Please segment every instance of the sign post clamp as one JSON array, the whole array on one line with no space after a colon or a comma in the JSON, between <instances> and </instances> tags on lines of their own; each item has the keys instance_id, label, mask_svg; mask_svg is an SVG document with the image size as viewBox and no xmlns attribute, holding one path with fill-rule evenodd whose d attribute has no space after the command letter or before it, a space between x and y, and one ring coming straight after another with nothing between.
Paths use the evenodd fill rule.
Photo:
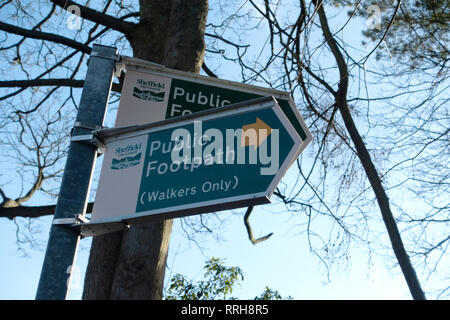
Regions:
<instances>
[{"instance_id":1,"label":"sign post clamp","mask_svg":"<svg viewBox=\"0 0 450 320\"><path fill-rule=\"evenodd\" d=\"M107 128L107 127L91 125L92 124L83 123L76 121L78 122L75 122L74 126L71 131L71 141L79 142L83 143L83 142L94 146L97 147L98 151L99 154L103 154L105 150L105 144L102 140L102 139L98 137L96 133L98 130ZM86 129L90 130L91 132L87 134L77 135L72 135L72 132L73 134L75 128L79 128Z\"/></svg>"}]
</instances>

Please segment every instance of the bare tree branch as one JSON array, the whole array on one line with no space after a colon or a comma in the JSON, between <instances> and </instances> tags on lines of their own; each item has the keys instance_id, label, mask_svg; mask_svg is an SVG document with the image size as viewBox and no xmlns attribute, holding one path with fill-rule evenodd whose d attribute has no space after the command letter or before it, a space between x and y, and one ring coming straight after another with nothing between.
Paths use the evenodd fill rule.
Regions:
<instances>
[{"instance_id":1,"label":"bare tree branch","mask_svg":"<svg viewBox=\"0 0 450 320\"><path fill-rule=\"evenodd\" d=\"M7 218L12 220L17 217L26 218L35 218L49 215L53 215L56 207L56 205L50 205L46 206L21 206L5 208L0 206L0 218ZM85 213L91 213L93 208L93 202L89 202Z\"/></svg>"},{"instance_id":2,"label":"bare tree branch","mask_svg":"<svg viewBox=\"0 0 450 320\"><path fill-rule=\"evenodd\" d=\"M202 65L202 70L206 72L205 73L211 77L218 78L218 77L214 72L209 69L205 63L204 61Z\"/></svg>"},{"instance_id":3,"label":"bare tree branch","mask_svg":"<svg viewBox=\"0 0 450 320\"><path fill-rule=\"evenodd\" d=\"M80 80L63 78L57 78L53 79L42 79L22 80L18 80L0 81L0 88L11 87L17 87L24 88L31 87L48 86L71 87L78 88L82 88L84 84L84 80ZM122 87L117 83L113 83L112 87L112 91L120 93Z\"/></svg>"},{"instance_id":4,"label":"bare tree branch","mask_svg":"<svg viewBox=\"0 0 450 320\"><path fill-rule=\"evenodd\" d=\"M244 222L248 235L250 241L251 241L253 245L255 245L260 242L264 241L270 238L273 234L274 233L270 233L265 236L255 239L253 235L249 220L250 214L251 214L254 207L253 206L249 206L251 207L248 207L246 212L244 216Z\"/></svg>"},{"instance_id":5,"label":"bare tree branch","mask_svg":"<svg viewBox=\"0 0 450 320\"><path fill-rule=\"evenodd\" d=\"M50 41L61 44L65 45L72 48L88 54L91 52L91 48L88 46L71 39L58 35L50 33L43 32L35 30L30 30L22 28L2 22L0 22L0 30L19 35L29 38Z\"/></svg>"},{"instance_id":6,"label":"bare tree branch","mask_svg":"<svg viewBox=\"0 0 450 320\"><path fill-rule=\"evenodd\" d=\"M133 23L124 21L123 19L116 18L112 16L97 11L68 0L51 0L53 3L66 10L71 6L76 5L80 10L80 16L83 18L91 21L105 26L111 29L119 31L125 34L129 33L133 30L136 25ZM135 14L125 16L127 17L136 16Z\"/></svg>"}]
</instances>

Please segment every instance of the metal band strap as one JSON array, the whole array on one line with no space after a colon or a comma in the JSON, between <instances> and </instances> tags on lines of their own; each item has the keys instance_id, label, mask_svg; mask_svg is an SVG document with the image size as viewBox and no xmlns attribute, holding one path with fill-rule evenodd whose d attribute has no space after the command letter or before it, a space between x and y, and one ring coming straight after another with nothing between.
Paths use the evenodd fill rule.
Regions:
<instances>
[{"instance_id":1,"label":"metal band strap","mask_svg":"<svg viewBox=\"0 0 450 320\"><path fill-rule=\"evenodd\" d=\"M105 149L105 145L104 143L95 133L96 131L101 129L105 127L80 122L76 121L73 128L71 131L71 141L80 142L84 142L95 146L99 149L99 153L103 154ZM75 128L80 128L90 130L91 132L86 134L76 135L72 135L74 127Z\"/></svg>"},{"instance_id":2,"label":"metal band strap","mask_svg":"<svg viewBox=\"0 0 450 320\"><path fill-rule=\"evenodd\" d=\"M74 124L74 128L80 128L87 129L93 131L95 131L104 128L103 126L96 125L87 123L83 123L83 122L76 121Z\"/></svg>"},{"instance_id":3,"label":"metal band strap","mask_svg":"<svg viewBox=\"0 0 450 320\"><path fill-rule=\"evenodd\" d=\"M120 55L116 54L105 54L104 52L100 53L93 51L92 51L90 55L90 57L96 57L111 60L118 62L120 59Z\"/></svg>"},{"instance_id":4,"label":"metal band strap","mask_svg":"<svg viewBox=\"0 0 450 320\"><path fill-rule=\"evenodd\" d=\"M85 214L77 214L75 217L71 218L66 218L54 219L52 223L52 224L57 225L70 225L82 223L87 223L90 221L83 215Z\"/></svg>"}]
</instances>

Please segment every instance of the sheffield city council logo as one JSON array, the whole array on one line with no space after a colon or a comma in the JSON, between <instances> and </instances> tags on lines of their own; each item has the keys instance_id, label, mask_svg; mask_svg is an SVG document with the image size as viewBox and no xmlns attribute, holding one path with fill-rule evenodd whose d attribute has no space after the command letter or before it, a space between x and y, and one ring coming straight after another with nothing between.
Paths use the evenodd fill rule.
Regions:
<instances>
[{"instance_id":1,"label":"sheffield city council logo","mask_svg":"<svg viewBox=\"0 0 450 320\"><path fill-rule=\"evenodd\" d=\"M141 143L137 144L132 144L122 147L117 147L115 150L115 155L112 160L111 169L114 170L119 170L138 165L141 161L142 151L142 144Z\"/></svg>"},{"instance_id":2,"label":"sheffield city council logo","mask_svg":"<svg viewBox=\"0 0 450 320\"><path fill-rule=\"evenodd\" d=\"M138 79L133 89L133 96L139 99L147 101L159 102L163 102L165 94L165 87L164 83L148 80L150 81L146 81L142 79Z\"/></svg>"}]
</instances>

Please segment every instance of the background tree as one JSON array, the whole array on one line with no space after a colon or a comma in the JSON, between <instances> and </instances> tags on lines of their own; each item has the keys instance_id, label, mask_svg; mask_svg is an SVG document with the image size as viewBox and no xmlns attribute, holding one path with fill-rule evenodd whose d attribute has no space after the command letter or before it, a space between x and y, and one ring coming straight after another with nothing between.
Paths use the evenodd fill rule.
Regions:
<instances>
[{"instance_id":1,"label":"background tree","mask_svg":"<svg viewBox=\"0 0 450 320\"><path fill-rule=\"evenodd\" d=\"M234 299L228 296L232 294L234 288L239 282L243 280L243 271L238 267L228 267L224 265L224 261L213 257L208 261L206 261L204 268L204 279L196 282L191 281L181 274L177 274L172 277L169 286L165 295L165 299L172 300L197 300Z\"/></svg>"},{"instance_id":2,"label":"background tree","mask_svg":"<svg viewBox=\"0 0 450 320\"><path fill-rule=\"evenodd\" d=\"M412 249L411 255L425 271L424 275L429 278L438 273L439 265L443 263L449 240L447 229L449 220L448 209L448 160L445 155L448 154L448 92L448 52L449 33L448 16L450 1L403 1L399 3L396 18L392 24L388 19L394 12L393 1L366 1L358 6L356 1L345 1L347 5L358 7L348 15L355 14L373 21L363 33L368 39L377 44L378 49L369 51L375 56L376 69L366 69L366 59L362 60L364 70L373 79L368 88L378 87L375 83L389 84L391 90L374 94L374 90L367 92L366 97L355 97L350 100L357 105L365 104L369 107L378 103L385 111L370 121L370 126L385 131L384 135L377 134L376 139L383 142L378 148L378 154L384 154L390 158L385 165L383 180L389 181L389 190L407 194L421 204L420 209L411 207L408 203L397 198L390 198L398 213L397 222L405 226L404 233ZM442 289L436 290L440 294L448 291L448 285L443 283ZM385 33L386 28L390 25L390 32Z\"/></svg>"},{"instance_id":3,"label":"background tree","mask_svg":"<svg viewBox=\"0 0 450 320\"><path fill-rule=\"evenodd\" d=\"M168 300L233 300L237 298L230 296L235 288L244 278L243 271L238 267L227 267L221 259L213 257L205 262L203 280L195 281L189 280L184 276L180 274L174 275L171 279L166 292L164 298ZM277 290L273 290L266 286L262 294L253 298L256 300L282 300L283 298ZM290 296L285 299L290 299Z\"/></svg>"},{"instance_id":4,"label":"background tree","mask_svg":"<svg viewBox=\"0 0 450 320\"><path fill-rule=\"evenodd\" d=\"M0 5L2 38L1 51L2 78L0 102L3 109L0 124L3 157L10 162L0 184L2 200L0 215L12 219L19 217L35 217L52 213L53 206L24 206L37 193L56 195L69 131L77 104L77 88L82 87L86 59L93 41L116 45L122 53L190 72L202 71L211 76L221 76L224 69L235 73L235 80L291 91L315 138L314 143L296 163L298 172L296 183L280 185L275 194L306 230L311 251L329 268L333 261L348 256L351 243L363 244L372 250L383 244L378 239L383 232L374 227L379 219L375 212L381 211L397 258L415 297L424 298L408 257L430 275L446 269L444 259L448 245L448 130L446 48L447 36L444 10L449 2L384 1L379 2L333 1L339 8L324 7L321 1L301 1L297 4L281 1L213 1L209 7L211 22L206 23L208 1L119 1L110 0L98 3L41 0L38 5L30 1L5 1ZM92 245L84 298L160 298L172 221L165 221L135 228L129 232L96 237ZM359 18L374 18L369 4L380 4L380 25L364 31L369 41L361 47L345 36ZM211 230L200 217L185 225L197 230ZM22 190L16 190L7 182L18 178L22 181ZM244 216L250 239L254 241L249 222L250 208ZM448 283L442 282L442 288L436 289L438 295L448 293ZM399 195L406 195L421 206L411 205ZM422 17L414 26L413 13ZM419 50L410 45L415 43L425 43ZM116 82L112 88L119 93L121 85ZM18 169L18 175L10 175L11 169ZM399 232L408 240L405 247ZM325 9L332 12L331 18L325 14ZM350 13L346 20L342 18L349 9ZM380 61L373 61L372 56L378 56Z\"/></svg>"},{"instance_id":5,"label":"background tree","mask_svg":"<svg viewBox=\"0 0 450 320\"><path fill-rule=\"evenodd\" d=\"M449 53L448 47L449 37L449 26L448 22L450 17L449 8L450 4L449 0L437 0L415 1L409 0L401 1L396 14L395 23L390 23L389 17L392 16L396 1L391 0L375 1L364 1L358 5L358 1L340 0L334 0L337 5L345 5L358 8L350 13L372 20L367 29L363 31L364 37L373 42L377 42L382 38L385 50L379 50L375 53L378 60L395 58L396 62L406 65L413 71L417 69L423 72L433 70L441 73L447 64ZM390 32L384 35L385 29L390 24Z\"/></svg>"}]
</instances>

